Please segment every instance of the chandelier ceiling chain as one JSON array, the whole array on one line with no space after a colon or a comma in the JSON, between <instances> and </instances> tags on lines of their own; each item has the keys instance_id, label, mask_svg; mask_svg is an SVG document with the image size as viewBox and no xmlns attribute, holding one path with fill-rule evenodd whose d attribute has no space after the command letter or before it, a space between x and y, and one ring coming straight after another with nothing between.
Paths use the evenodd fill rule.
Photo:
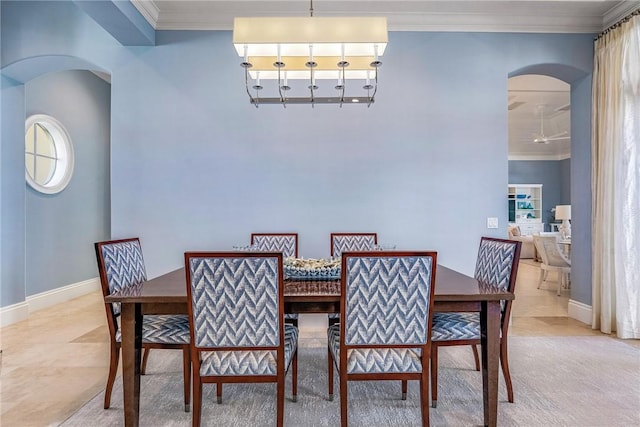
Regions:
<instances>
[{"instance_id":1,"label":"chandelier ceiling chain","mask_svg":"<svg viewBox=\"0 0 640 427\"><path fill-rule=\"evenodd\" d=\"M361 103L369 106L375 102L378 86L378 72L382 63L381 59L388 41L386 17L314 17L313 1L310 0L309 17L288 17L236 18L234 22L233 42L237 53L243 58L241 65L245 72L245 88L251 104L257 107L261 104L279 104L286 108L287 104L303 104L332 103L342 105L346 103ZM292 88L289 81L307 81L308 96L288 96ZM352 87L347 81L361 80L365 83L362 87L366 92L366 96L346 96L347 89ZM275 81L278 87L271 89L267 83L263 86L262 81ZM338 84L328 86L318 81L335 80ZM259 95L272 89L275 96L267 97ZM332 89L338 90L338 95L326 96L326 92ZM253 96L250 88L256 92Z\"/></svg>"}]
</instances>

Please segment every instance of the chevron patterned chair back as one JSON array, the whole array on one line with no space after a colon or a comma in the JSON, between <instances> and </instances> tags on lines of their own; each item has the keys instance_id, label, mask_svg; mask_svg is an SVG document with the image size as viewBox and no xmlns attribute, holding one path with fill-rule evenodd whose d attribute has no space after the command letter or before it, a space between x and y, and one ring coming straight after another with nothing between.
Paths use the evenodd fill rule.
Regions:
<instances>
[{"instance_id":1,"label":"chevron patterned chair back","mask_svg":"<svg viewBox=\"0 0 640 427\"><path fill-rule=\"evenodd\" d=\"M281 253L187 252L185 258L189 319L191 323L192 361L194 373L193 400L193 426L200 425L202 401L202 383L216 383L218 403L222 402L222 384L233 382L277 382L277 425L282 426L284 418L284 383L287 370L292 366L292 386L294 402L297 394L297 345L298 329L293 325L284 323L283 257Z\"/></svg>"},{"instance_id":2,"label":"chevron patterned chair back","mask_svg":"<svg viewBox=\"0 0 640 427\"><path fill-rule=\"evenodd\" d=\"M471 345L475 360L476 370L480 371L480 362L477 347L480 342L480 321L478 312L454 312L450 313L434 313L432 331L431 380L432 406L437 407L437 386L438 346ZM513 240L506 240L486 237L482 237L479 248L474 276L478 281L501 289L514 292L522 242ZM501 301L501 351L500 358L510 403L514 401L512 384L509 370L507 349L508 327L512 301Z\"/></svg>"},{"instance_id":3,"label":"chevron patterned chair back","mask_svg":"<svg viewBox=\"0 0 640 427\"><path fill-rule=\"evenodd\" d=\"M251 233L251 246L255 248L257 251L270 252L282 252L284 257L298 257L298 233Z\"/></svg>"},{"instance_id":4,"label":"chevron patterned chair back","mask_svg":"<svg viewBox=\"0 0 640 427\"><path fill-rule=\"evenodd\" d=\"M331 233L330 238L330 253L331 257L341 257L342 252L353 251L369 251L374 249L375 245L377 245L377 233Z\"/></svg>"},{"instance_id":5,"label":"chevron patterned chair back","mask_svg":"<svg viewBox=\"0 0 640 427\"><path fill-rule=\"evenodd\" d=\"M282 252L284 257L298 257L298 233L251 233L251 245L256 251L275 252ZM299 315L294 313L285 313L285 320L298 327Z\"/></svg>"},{"instance_id":6,"label":"chevron patterned chair back","mask_svg":"<svg viewBox=\"0 0 640 427\"><path fill-rule=\"evenodd\" d=\"M429 415L428 396L428 376L431 336L431 325L437 256L436 252L351 252L342 254L341 305L342 322L328 327L328 349L329 356L328 370L329 398L333 399L333 377L334 363L339 375L341 407L341 425L347 426L347 381L372 379L379 380L420 380L421 409L424 425L428 425ZM403 400L407 389L403 387Z\"/></svg>"},{"instance_id":7,"label":"chevron patterned chair back","mask_svg":"<svg viewBox=\"0 0 640 427\"><path fill-rule=\"evenodd\" d=\"M342 252L357 251L373 251L377 243L377 233L331 233L330 238L330 253L331 257L341 257ZM328 322L330 326L339 322L340 314L336 313L328 313Z\"/></svg>"},{"instance_id":8,"label":"chevron patterned chair back","mask_svg":"<svg viewBox=\"0 0 640 427\"><path fill-rule=\"evenodd\" d=\"M116 292L120 292L130 288L140 287L146 279L146 272L139 237L94 243L100 279L104 297ZM190 399L190 369L189 324L187 315L144 315L143 319L142 334L142 345L144 353L141 374L145 373L149 355L151 348L179 349L183 350L184 388L184 395L185 411L189 411ZM105 303L105 307L110 335L110 365L105 395L104 406L105 410L110 407L111 394L117 371L121 344L121 333L118 320L120 313L120 304Z\"/></svg>"}]
</instances>

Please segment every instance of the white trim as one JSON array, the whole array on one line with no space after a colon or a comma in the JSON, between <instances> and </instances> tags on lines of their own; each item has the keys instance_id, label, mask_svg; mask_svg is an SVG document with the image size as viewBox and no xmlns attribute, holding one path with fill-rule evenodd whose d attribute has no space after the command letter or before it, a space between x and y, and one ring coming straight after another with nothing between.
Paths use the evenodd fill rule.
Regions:
<instances>
[{"instance_id":1,"label":"white trim","mask_svg":"<svg viewBox=\"0 0 640 427\"><path fill-rule=\"evenodd\" d=\"M0 308L0 327L4 327L27 319L28 317L29 309L26 301Z\"/></svg>"},{"instance_id":2,"label":"white trim","mask_svg":"<svg viewBox=\"0 0 640 427\"><path fill-rule=\"evenodd\" d=\"M640 2L636 1L621 1L619 2L615 2L615 5L608 11L607 11L603 17L603 30L613 25L630 14L637 9L640 8Z\"/></svg>"},{"instance_id":3,"label":"white trim","mask_svg":"<svg viewBox=\"0 0 640 427\"><path fill-rule=\"evenodd\" d=\"M568 303L568 317L590 325L592 324L592 306L570 299Z\"/></svg>"},{"instance_id":4,"label":"white trim","mask_svg":"<svg viewBox=\"0 0 640 427\"><path fill-rule=\"evenodd\" d=\"M579 8L574 1L552 1L552 7L540 7L537 2L476 1L420 2L381 0L366 2L359 0L343 1L323 1L323 6L316 8L316 16L387 16L390 31L436 31L558 33L598 33L628 14L640 5L638 1L615 2L597 1L582 2ZM290 1L280 2L259 0L229 1L203 1L185 2L187 6L175 1L151 0L131 0L132 3L155 30L231 30L234 18L240 16L307 16L306 5L293 8ZM612 7L605 9L609 3L614 3Z\"/></svg>"},{"instance_id":5,"label":"white trim","mask_svg":"<svg viewBox=\"0 0 640 427\"><path fill-rule=\"evenodd\" d=\"M27 319L30 313L59 304L101 289L99 278L94 278L72 284L26 297L26 301L0 308L0 327L2 327Z\"/></svg>"},{"instance_id":6,"label":"white trim","mask_svg":"<svg viewBox=\"0 0 640 427\"><path fill-rule=\"evenodd\" d=\"M559 161L568 159L572 158L570 153L552 154L519 154L515 153L508 155L508 160L527 161Z\"/></svg>"},{"instance_id":7,"label":"white trim","mask_svg":"<svg viewBox=\"0 0 640 427\"><path fill-rule=\"evenodd\" d=\"M133 5L141 14L150 25L156 30L158 29L157 24L158 24L159 12L158 6L156 5L154 1L140 0L130 0Z\"/></svg>"},{"instance_id":8,"label":"white trim","mask_svg":"<svg viewBox=\"0 0 640 427\"><path fill-rule=\"evenodd\" d=\"M32 177L29 173L25 164L25 178L30 187L41 193L48 194L55 194L59 193L65 189L69 183L73 175L74 167L74 151L72 142L69 134L63 124L52 116L41 114L36 114L27 118L25 122L25 151L26 149L26 136L29 129L36 124L38 124L49 132L57 153L53 175L46 183L41 183L37 181L37 177ZM34 157L38 156L34 146Z\"/></svg>"}]
</instances>

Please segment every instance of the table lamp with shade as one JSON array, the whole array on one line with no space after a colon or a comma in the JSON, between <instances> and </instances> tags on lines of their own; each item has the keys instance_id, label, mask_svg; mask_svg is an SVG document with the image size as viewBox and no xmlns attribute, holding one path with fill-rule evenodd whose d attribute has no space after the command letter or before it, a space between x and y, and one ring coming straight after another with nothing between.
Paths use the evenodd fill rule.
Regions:
<instances>
[{"instance_id":1,"label":"table lamp with shade","mask_svg":"<svg viewBox=\"0 0 640 427\"><path fill-rule=\"evenodd\" d=\"M569 220L571 219L571 205L557 205L555 209L555 220L562 220L562 223L559 227L559 229L562 234L563 239L571 239L571 225Z\"/></svg>"}]
</instances>

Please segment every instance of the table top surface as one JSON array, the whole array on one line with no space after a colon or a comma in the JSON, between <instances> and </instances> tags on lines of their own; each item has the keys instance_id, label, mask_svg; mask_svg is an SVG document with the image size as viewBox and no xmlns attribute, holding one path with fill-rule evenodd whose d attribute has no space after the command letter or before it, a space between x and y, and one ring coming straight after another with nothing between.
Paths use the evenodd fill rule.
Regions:
<instances>
[{"instance_id":1,"label":"table top surface","mask_svg":"<svg viewBox=\"0 0 640 427\"><path fill-rule=\"evenodd\" d=\"M436 271L436 280L434 301L485 301L508 300L514 299L513 293L482 282L444 266L438 265ZM137 285L124 289L105 298L105 302L138 303L186 303L186 277L184 268L180 268ZM340 299L340 280L287 280L285 282L285 301L307 301L311 299L315 301L334 301Z\"/></svg>"}]
</instances>

